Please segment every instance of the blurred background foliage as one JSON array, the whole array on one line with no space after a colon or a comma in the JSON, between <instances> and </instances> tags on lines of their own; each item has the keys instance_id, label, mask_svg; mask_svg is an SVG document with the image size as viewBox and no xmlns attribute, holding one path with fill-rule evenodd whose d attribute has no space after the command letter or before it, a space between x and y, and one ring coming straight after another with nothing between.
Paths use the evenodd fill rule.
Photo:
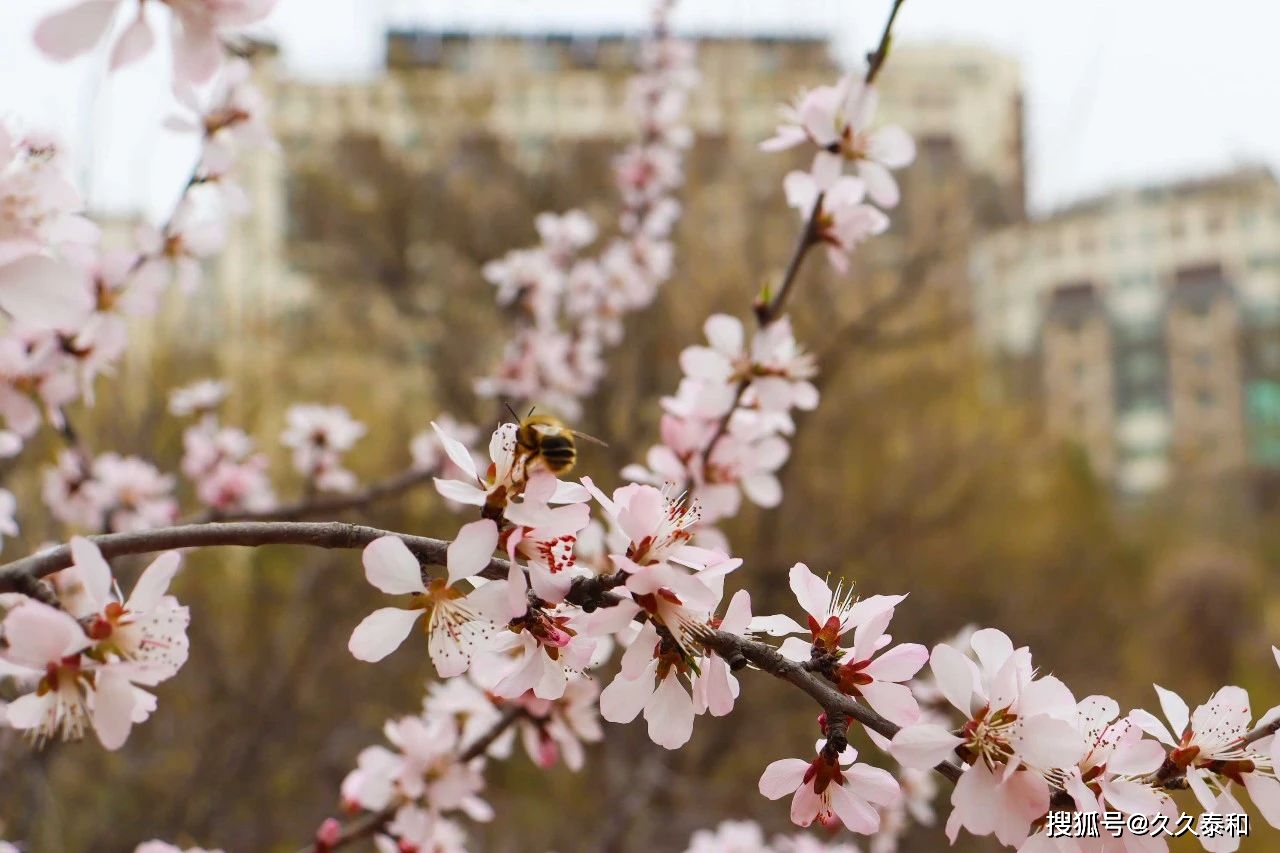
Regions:
<instances>
[{"instance_id":1,"label":"blurred background foliage","mask_svg":"<svg viewBox=\"0 0 1280 853\"><path fill-rule=\"evenodd\" d=\"M1128 707L1154 706L1153 680L1197 702L1225 682L1249 687L1259 712L1280 699L1267 637L1275 637L1280 536L1269 508L1177 490L1142 504L1124 503L1093 476L1080 448L1048 440L1035 408L992 393L989 370L974 357L963 309L963 250L983 190L936 161L908 170L894 232L857 255L852 273L836 276L817 252L808 259L791 305L798 339L820 356L822 404L800 420L779 509L747 508L725 531L745 564L730 585L750 588L757 612L795 611L785 574L796 560L855 582L863 594L911 591L894 622L896 638L933 644L970 623L1001 627L1080 696L1106 692ZM444 410L490 428L500 406L474 398L470 382L498 356L507 323L479 269L484 262L532 241L535 213L581 206L605 224L616 211L610 172L613 145L557 143L535 175L516 166L496 140L469 137L433 168L420 169L373 136L349 135L333 159L299 158L290 182L290 262L317 280L319 298L240 340L171 340L103 387L99 406L72 414L93 448L135 453L175 470L183 425L164 412L167 390L219 371L235 384L224 418L273 448L286 406L294 400L344 404L371 428L349 459L366 483L407 466L409 438ZM32 850L127 850L148 836L239 851L297 849L335 808L338 784L387 717L416 711L432 670L421 645L411 643L377 667L355 662L345 650L351 628L380 598L363 580L358 553L265 548L191 553L174 591L193 610L191 663L159 691L160 711L116 754L87 741L32 751L6 734L0 766L0 814L9 837L26 838ZM693 830L729 817L753 817L771 830L788 831L786 807L759 799L754 788L764 762L804 752L815 735L815 706L783 684L747 672L739 707L726 719L700 718L689 747L671 754L649 742L641 726L610 726L582 772L536 770L524 756L490 766L488 794L500 817L474 831L477 850L680 850ZM679 350L702 340L701 325L710 312L728 312L749 321L752 296L784 265L799 222L783 202L780 178L802 158L743 151L724 139L701 139L690 153L676 274L653 307L628 319L626 344L609 355L610 377L576 427L607 440L609 449L584 448L579 471L609 485L656 440L660 397L677 386ZM418 534L448 536L460 523L427 488L343 517ZM7 544L11 556L68 533L41 520L38 472L24 465L10 476L23 506L24 541ZM944 838L938 827L908 836L908 850L942 850ZM284 452L272 451L282 498L298 494ZM127 589L144 563L122 559L117 565ZM58 444L49 436L26 459L51 458Z\"/></svg>"}]
</instances>

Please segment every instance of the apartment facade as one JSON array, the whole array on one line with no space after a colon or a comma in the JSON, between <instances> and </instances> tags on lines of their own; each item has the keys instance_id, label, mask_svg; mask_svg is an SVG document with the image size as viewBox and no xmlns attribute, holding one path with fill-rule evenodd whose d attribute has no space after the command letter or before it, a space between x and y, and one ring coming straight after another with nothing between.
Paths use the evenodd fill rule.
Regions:
<instances>
[{"instance_id":1,"label":"apartment facade","mask_svg":"<svg viewBox=\"0 0 1280 853\"><path fill-rule=\"evenodd\" d=\"M1123 492L1139 494L1159 490L1177 477L1222 476L1280 462L1277 427L1280 422L1280 185L1267 169L1249 168L1209 178L1114 192L1042 218L998 230L975 244L971 259L974 319L978 339L993 357L1030 367L1024 374L1043 401L1046 423L1054 433L1081 443L1099 474L1114 481Z\"/></svg>"}]
</instances>

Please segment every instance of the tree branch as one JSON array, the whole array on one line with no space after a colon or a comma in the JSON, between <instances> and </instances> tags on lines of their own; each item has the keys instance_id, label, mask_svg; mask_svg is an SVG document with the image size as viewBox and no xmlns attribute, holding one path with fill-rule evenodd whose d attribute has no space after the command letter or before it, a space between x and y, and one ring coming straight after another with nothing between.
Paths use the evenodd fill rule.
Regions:
<instances>
[{"instance_id":1,"label":"tree branch","mask_svg":"<svg viewBox=\"0 0 1280 853\"><path fill-rule=\"evenodd\" d=\"M853 720L890 739L899 731L900 727L853 698L839 691L821 676L806 669L800 664L783 657L775 648L764 643L721 631L709 631L698 636L701 643L732 664L735 660L745 660L759 669L794 685L814 699L829 716L838 716ZM960 778L963 769L954 764L945 762L934 767L938 772L953 782Z\"/></svg>"},{"instance_id":2,"label":"tree branch","mask_svg":"<svg viewBox=\"0 0 1280 853\"><path fill-rule=\"evenodd\" d=\"M899 11L905 0L895 0L888 19L886 23L877 48L867 56L869 66L865 79L867 85L871 85L879 73L888 57L892 42L891 32Z\"/></svg>"}]
</instances>

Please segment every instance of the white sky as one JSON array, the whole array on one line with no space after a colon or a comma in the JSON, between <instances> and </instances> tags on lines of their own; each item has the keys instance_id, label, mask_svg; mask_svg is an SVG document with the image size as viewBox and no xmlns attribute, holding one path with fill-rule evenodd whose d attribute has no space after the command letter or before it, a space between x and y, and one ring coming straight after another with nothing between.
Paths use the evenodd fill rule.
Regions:
<instances>
[{"instance_id":1,"label":"white sky","mask_svg":"<svg viewBox=\"0 0 1280 853\"><path fill-rule=\"evenodd\" d=\"M982 43L1014 54L1021 59L1027 93L1031 203L1042 211L1115 185L1174 178L1261 160L1280 172L1280 61L1276 57L1276 34L1280 32L1280 3L1268 0L956 0L906 0L896 29L902 39L948 39ZM164 50L143 64L103 79L104 54L60 66L42 60L30 45L30 32L41 14L69 5L69 0L0 0L0 115L15 116L24 126L54 128L86 167L80 175L95 205L117 207L141 204L158 214L185 175L191 148L169 136L157 141L156 130L170 108ZM372 73L381 60L382 30L388 20L488 29L637 30L644 26L649 3L644 0L282 0L267 27L281 43L288 67L305 76L332 77ZM891 0L683 0L676 19L682 27L711 31L830 32L850 56L866 49L877 35ZM162 21L161 9L151 8L152 21Z\"/></svg>"}]
</instances>

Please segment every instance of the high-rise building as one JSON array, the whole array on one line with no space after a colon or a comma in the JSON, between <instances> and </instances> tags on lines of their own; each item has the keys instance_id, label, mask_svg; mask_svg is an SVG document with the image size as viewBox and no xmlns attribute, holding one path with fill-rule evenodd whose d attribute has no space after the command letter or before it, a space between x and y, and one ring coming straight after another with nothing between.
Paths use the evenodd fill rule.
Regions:
<instances>
[{"instance_id":1,"label":"high-rise building","mask_svg":"<svg viewBox=\"0 0 1280 853\"><path fill-rule=\"evenodd\" d=\"M1048 428L1083 445L1097 471L1131 494L1162 488L1174 476L1217 476L1280 463L1280 186L1267 169L1249 168L1214 177L1118 191L1065 209L1043 219L1010 225L977 242L972 253L973 307L978 339L996 359L1024 367L1023 380L1043 398Z\"/></svg>"}]
</instances>

